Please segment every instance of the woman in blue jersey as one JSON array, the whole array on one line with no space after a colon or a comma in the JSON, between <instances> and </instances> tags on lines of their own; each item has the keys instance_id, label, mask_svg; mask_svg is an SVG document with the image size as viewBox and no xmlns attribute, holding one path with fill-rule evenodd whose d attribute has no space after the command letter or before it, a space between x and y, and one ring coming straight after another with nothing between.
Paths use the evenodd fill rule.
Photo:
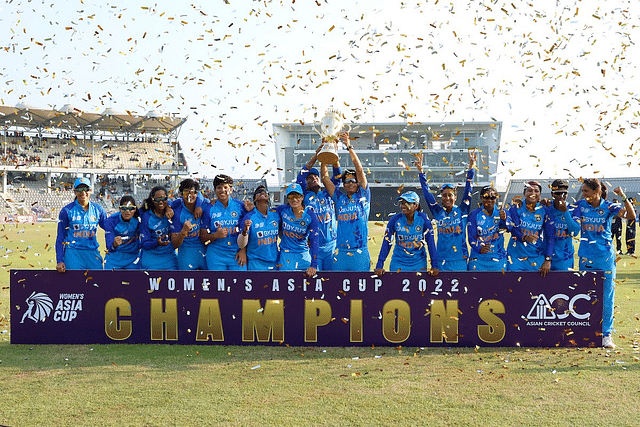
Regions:
<instances>
[{"instance_id":1,"label":"woman in blue jersey","mask_svg":"<svg viewBox=\"0 0 640 427\"><path fill-rule=\"evenodd\" d=\"M507 229L509 223L507 212L503 209L498 209L496 202L499 196L494 187L486 186L481 191L482 206L470 213L467 228L469 243L471 250L468 271L506 271L506 265L507 261L503 234Z\"/></svg>"},{"instance_id":2,"label":"woman in blue jersey","mask_svg":"<svg viewBox=\"0 0 640 427\"><path fill-rule=\"evenodd\" d=\"M181 198L174 202L173 208L174 212L172 220L171 231L171 242L174 248L178 249L177 257L179 270L206 270L207 266L205 257L206 249L200 238L200 233L201 217L197 215L196 206L197 198L200 190L198 182L191 179L184 179L179 186L179 191Z\"/></svg>"},{"instance_id":3,"label":"woman in blue jersey","mask_svg":"<svg viewBox=\"0 0 640 427\"><path fill-rule=\"evenodd\" d=\"M423 153L417 154L414 163L419 173L419 177L423 193L431 213L438 223L437 232L437 246L439 266L440 271L467 271L469 254L467 244L467 235L466 231L471 199L474 174L475 151L469 151L469 169L466 176L466 181L463 198L459 206L455 205L457 196L455 187L451 184L446 184L441 187L440 192L442 207L438 204L435 198L431 193L425 176L423 172Z\"/></svg>"},{"instance_id":4,"label":"woman in blue jersey","mask_svg":"<svg viewBox=\"0 0 640 427\"><path fill-rule=\"evenodd\" d=\"M141 254L141 269L158 270L176 270L178 266L175 250L171 244L169 234L171 229L171 225L167 216L167 210L169 209L167 191L164 186L155 186L151 191L148 198L144 201L142 209L140 224Z\"/></svg>"},{"instance_id":5,"label":"woman in blue jersey","mask_svg":"<svg viewBox=\"0 0 640 427\"><path fill-rule=\"evenodd\" d=\"M604 272L602 339L602 347L611 348L615 347L611 336L613 324L614 296L614 281L616 274L615 252L612 244L611 225L614 216L626 217L626 212L634 209L620 187L614 188L614 193L621 197L625 204L624 210L619 204L614 204L606 200L607 190L605 184L594 178L583 180L582 193L583 198L576 203L576 207L572 212L572 217L580 226L581 232L578 252L581 271L587 271L600 270Z\"/></svg>"},{"instance_id":6,"label":"woman in blue jersey","mask_svg":"<svg viewBox=\"0 0 640 427\"><path fill-rule=\"evenodd\" d=\"M110 216L106 221L105 226L105 239L107 251L105 258L105 270L121 269L140 270L140 261L139 216L134 198L130 195L125 195L120 199L119 206L119 211Z\"/></svg>"},{"instance_id":7,"label":"woman in blue jersey","mask_svg":"<svg viewBox=\"0 0 640 427\"><path fill-rule=\"evenodd\" d=\"M107 215L104 209L96 203L90 201L91 189L91 181L87 178L82 177L75 180L74 185L75 200L61 209L58 221L56 244L56 269L59 273L63 273L68 269L86 269L101 270L103 266L103 260L98 250L99 246L96 235L98 226L104 229Z\"/></svg>"},{"instance_id":8,"label":"woman in blue jersey","mask_svg":"<svg viewBox=\"0 0 640 427\"><path fill-rule=\"evenodd\" d=\"M278 207L276 211L280 219L280 251L278 265L280 271L303 270L309 278L316 274L318 263L318 227L316 217L311 209L305 209L303 202L304 198L301 186L295 182L286 186L285 196L289 202Z\"/></svg>"},{"instance_id":9,"label":"woman in blue jersey","mask_svg":"<svg viewBox=\"0 0 640 427\"><path fill-rule=\"evenodd\" d=\"M433 229L430 220L421 210L419 197L414 191L408 191L397 198L402 212L392 216L387 225L377 263L374 272L379 276L385 273L383 266L391 247L391 240L395 237L395 244L389 268L390 272L409 271L427 271L427 255L425 249L425 240L427 245L431 262L431 269L429 273L436 277L439 272L438 268L439 264L437 256Z\"/></svg>"},{"instance_id":10,"label":"woman in blue jersey","mask_svg":"<svg viewBox=\"0 0 640 427\"><path fill-rule=\"evenodd\" d=\"M511 237L507 251L508 260L507 271L539 271L543 277L550 271L552 258L555 242L555 228L553 221L546 208L540 204L542 185L536 181L530 181L525 184L523 196L525 201L521 205L513 204L508 212L512 222L510 227Z\"/></svg>"},{"instance_id":11,"label":"woman in blue jersey","mask_svg":"<svg viewBox=\"0 0 640 427\"><path fill-rule=\"evenodd\" d=\"M560 179L555 179L551 185L551 190L552 200L547 207L547 215L552 218L555 229L555 242L551 262L551 271L566 271L574 269L574 252L573 237L578 235L580 229L579 225L574 222L571 215L573 208L568 206L566 202L567 198L569 185L567 181Z\"/></svg>"},{"instance_id":12,"label":"woman in blue jersey","mask_svg":"<svg viewBox=\"0 0 640 427\"><path fill-rule=\"evenodd\" d=\"M206 255L207 269L221 271L229 270L234 271L243 271L247 269L246 262L246 251L239 248L237 241L239 232L240 220L247 211L244 202L231 197L233 190L233 180L229 175L219 174L214 179L214 189L216 196L215 204L206 205L203 212L200 233L200 240L207 246Z\"/></svg>"},{"instance_id":13,"label":"woman in blue jersey","mask_svg":"<svg viewBox=\"0 0 640 427\"><path fill-rule=\"evenodd\" d=\"M355 169L346 169L342 175L342 181L344 192L337 190L327 172L323 173L322 180L327 191L334 201L337 213L337 231L336 250L332 271L370 271L370 256L368 248L368 223L370 210L371 192L361 162L349 140L348 134L344 133L341 137L349 153ZM333 166L338 167L339 163Z\"/></svg>"},{"instance_id":14,"label":"woman in blue jersey","mask_svg":"<svg viewBox=\"0 0 640 427\"><path fill-rule=\"evenodd\" d=\"M243 229L237 238L239 248L246 248L248 270L255 271L277 270L276 266L278 261L279 254L277 241L280 225L280 217L276 211L270 208L270 198L269 193L266 187L261 185L257 187L254 192L253 201L256 208L247 213L241 220L241 224L243 224Z\"/></svg>"},{"instance_id":15,"label":"woman in blue jersey","mask_svg":"<svg viewBox=\"0 0 640 427\"><path fill-rule=\"evenodd\" d=\"M320 177L327 167L326 163L321 165L321 173L317 169L313 167L316 162L318 152L323 148L322 143L311 158L298 174L296 181L301 186L304 193L304 206L312 208L318 222L319 236L319 244L318 269L322 271L330 271L333 266L334 253L336 244L336 235L337 226L335 209L335 205L332 198L325 189L321 189L321 181ZM340 184L341 169L339 165L333 165L333 176L332 181L337 188Z\"/></svg>"}]
</instances>

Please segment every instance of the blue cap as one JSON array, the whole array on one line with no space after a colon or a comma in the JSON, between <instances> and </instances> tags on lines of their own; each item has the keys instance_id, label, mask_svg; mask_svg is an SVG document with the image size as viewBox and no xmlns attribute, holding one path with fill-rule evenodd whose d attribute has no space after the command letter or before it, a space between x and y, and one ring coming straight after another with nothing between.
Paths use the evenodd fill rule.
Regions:
<instances>
[{"instance_id":1,"label":"blue cap","mask_svg":"<svg viewBox=\"0 0 640 427\"><path fill-rule=\"evenodd\" d=\"M74 189L80 186L81 185L85 185L89 187L91 187L91 182L88 178L84 177L79 177L81 178L77 178L74 183Z\"/></svg>"},{"instance_id":2,"label":"blue cap","mask_svg":"<svg viewBox=\"0 0 640 427\"><path fill-rule=\"evenodd\" d=\"M413 191L407 191L396 199L397 201L404 200L409 203L414 203L416 204L420 202L419 196Z\"/></svg>"},{"instance_id":3,"label":"blue cap","mask_svg":"<svg viewBox=\"0 0 640 427\"><path fill-rule=\"evenodd\" d=\"M319 172L317 168L312 168L310 169L304 173L303 174L304 178L306 179L309 175L313 174L319 176L320 176Z\"/></svg>"},{"instance_id":4,"label":"blue cap","mask_svg":"<svg viewBox=\"0 0 640 427\"><path fill-rule=\"evenodd\" d=\"M297 193L301 195L303 195L303 193L302 189L300 185L296 183L292 183L286 186L286 191L285 196L287 196L287 197L292 193Z\"/></svg>"},{"instance_id":5,"label":"blue cap","mask_svg":"<svg viewBox=\"0 0 640 427\"><path fill-rule=\"evenodd\" d=\"M453 184L447 183L443 185L442 186L440 190L441 192L447 189L455 189L455 186Z\"/></svg>"}]
</instances>

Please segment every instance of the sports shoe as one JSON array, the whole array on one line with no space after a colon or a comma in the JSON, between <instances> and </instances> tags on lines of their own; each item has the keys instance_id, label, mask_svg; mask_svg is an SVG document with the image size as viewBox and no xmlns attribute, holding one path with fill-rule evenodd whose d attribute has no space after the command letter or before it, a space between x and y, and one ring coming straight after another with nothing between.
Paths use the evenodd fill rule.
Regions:
<instances>
[{"instance_id":1,"label":"sports shoe","mask_svg":"<svg viewBox=\"0 0 640 427\"><path fill-rule=\"evenodd\" d=\"M614 343L613 342L611 335L607 335L602 337L602 347L611 349L616 347Z\"/></svg>"}]
</instances>

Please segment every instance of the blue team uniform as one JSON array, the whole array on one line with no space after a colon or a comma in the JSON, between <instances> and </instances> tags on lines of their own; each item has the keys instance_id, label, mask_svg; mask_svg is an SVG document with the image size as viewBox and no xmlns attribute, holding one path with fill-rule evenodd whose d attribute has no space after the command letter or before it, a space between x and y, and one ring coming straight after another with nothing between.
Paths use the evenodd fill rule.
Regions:
<instances>
[{"instance_id":1,"label":"blue team uniform","mask_svg":"<svg viewBox=\"0 0 640 427\"><path fill-rule=\"evenodd\" d=\"M506 265L507 261L503 233L507 228L509 220L508 213L506 221L501 220L499 214L499 210L495 205L493 212L487 215L483 207L474 210L469 214L467 230L471 250L468 271L506 271ZM489 245L490 249L488 253L481 254L480 250L483 245Z\"/></svg>"},{"instance_id":2,"label":"blue team uniform","mask_svg":"<svg viewBox=\"0 0 640 427\"><path fill-rule=\"evenodd\" d=\"M467 245L467 235L466 231L472 193L472 184L474 176L474 170L470 169L467 173L464 195L459 205L452 207L451 212L447 213L445 209L437 203L436 199L430 191L424 173L419 174L420 181L424 197L427 201L429 209L434 218L438 222L437 233L437 257L440 263L439 270L444 271L467 271L469 253Z\"/></svg>"},{"instance_id":3,"label":"blue team uniform","mask_svg":"<svg viewBox=\"0 0 640 427\"><path fill-rule=\"evenodd\" d=\"M520 207L514 204L509 211L509 215L512 220L510 230L512 236L508 245L507 254L509 261L507 267L507 271L538 271L542 265L546 256L552 256L555 240L555 226L545 207L538 203L535 207L533 212L529 211L525 203ZM535 243L529 243L523 240L526 235L539 236Z\"/></svg>"},{"instance_id":4,"label":"blue team uniform","mask_svg":"<svg viewBox=\"0 0 640 427\"><path fill-rule=\"evenodd\" d=\"M150 270L177 270L178 266L175 250L170 242L165 246L158 245L157 238L161 237L165 240L169 240L169 234L171 229L171 225L168 219L164 216L160 217L150 210L143 212L141 217L139 231L142 249L141 252L141 269Z\"/></svg>"},{"instance_id":5,"label":"blue team uniform","mask_svg":"<svg viewBox=\"0 0 640 427\"><path fill-rule=\"evenodd\" d=\"M335 190L333 197L337 212L337 239L334 263L332 270L337 271L370 271L370 257L368 249L368 221L370 210L371 193L369 186L365 189L359 187L358 191L350 198L341 191Z\"/></svg>"},{"instance_id":6,"label":"blue team uniform","mask_svg":"<svg viewBox=\"0 0 640 427\"><path fill-rule=\"evenodd\" d=\"M438 269L439 265L433 230L431 222L423 212L415 211L412 224L408 224L407 217L402 213L395 214L388 222L378 259L376 269L382 269L391 247L391 241L395 236L395 244L389 268L390 272L405 271L427 271L427 255L425 249L425 240L428 247L432 269Z\"/></svg>"},{"instance_id":7,"label":"blue team uniform","mask_svg":"<svg viewBox=\"0 0 640 427\"><path fill-rule=\"evenodd\" d=\"M215 233L220 227L228 229L228 234L226 238L214 240L207 245L206 256L207 268L210 270L222 271L226 270L237 271L243 271L247 269L247 266L239 266L235 258L239 250L237 239L239 233L240 219L246 214L246 210L242 201L230 197L226 209L220 201L216 201L213 205L209 204L204 207L202 218L201 227L211 233Z\"/></svg>"},{"instance_id":8,"label":"blue team uniform","mask_svg":"<svg viewBox=\"0 0 640 427\"><path fill-rule=\"evenodd\" d=\"M96 203L90 201L87 212L76 200L63 207L59 214L56 244L56 263L64 262L66 269L103 269L103 261L98 249L99 245L96 237L98 225L104 229L107 215L104 209Z\"/></svg>"},{"instance_id":9,"label":"blue team uniform","mask_svg":"<svg viewBox=\"0 0 640 427\"><path fill-rule=\"evenodd\" d=\"M279 251L277 242L280 225L280 217L275 210L269 209L266 216L257 209L254 209L246 214L239 223L243 226L246 219L253 221L248 232L248 242L246 247L248 266L248 270L254 271L277 270L276 266L278 262Z\"/></svg>"},{"instance_id":10,"label":"blue team uniform","mask_svg":"<svg viewBox=\"0 0 640 427\"><path fill-rule=\"evenodd\" d=\"M309 170L303 169L298 174L296 181L302 188L304 195L304 205L312 208L318 223L319 238L318 239L319 248L318 259L318 270L331 271L333 264L333 257L336 245L337 229L337 225L334 202L332 198L325 189L316 193L306 189L306 174ZM340 179L338 178L341 174L341 168L334 166L332 181L337 191L341 183Z\"/></svg>"},{"instance_id":11,"label":"blue team uniform","mask_svg":"<svg viewBox=\"0 0 640 427\"><path fill-rule=\"evenodd\" d=\"M547 210L547 215L552 218L555 228L555 241L551 265L551 271L566 271L574 268L574 252L573 237L579 233L580 227L572 218L572 211L576 206L568 206L567 211L563 213L551 205Z\"/></svg>"},{"instance_id":12,"label":"blue team uniform","mask_svg":"<svg viewBox=\"0 0 640 427\"><path fill-rule=\"evenodd\" d=\"M180 233L185 222L190 220L192 227L188 234L184 239L182 244L178 249L178 270L206 270L207 266L205 257L206 251L205 245L200 241L200 230L202 217L196 219L194 215L184 203L183 199L179 199L174 208L174 215L172 219L171 233Z\"/></svg>"},{"instance_id":13,"label":"blue team uniform","mask_svg":"<svg viewBox=\"0 0 640 427\"><path fill-rule=\"evenodd\" d=\"M580 226L581 232L578 252L581 271L602 270L605 277L603 295L603 316L602 331L605 336L611 334L613 323L614 293L614 280L616 273L615 252L612 243L611 225L613 218L623 207L619 204L610 202L603 199L598 207L592 207L585 199L577 201L576 207L572 212L572 217Z\"/></svg>"},{"instance_id":14,"label":"blue team uniform","mask_svg":"<svg viewBox=\"0 0 640 427\"><path fill-rule=\"evenodd\" d=\"M117 212L108 217L105 223L105 240L107 251L105 258L105 270L122 269L136 270L140 269L140 241L138 232L140 220L134 216L128 221L123 220L120 212ZM117 236L122 237L122 244L117 247L113 246L114 241Z\"/></svg>"},{"instance_id":15,"label":"blue team uniform","mask_svg":"<svg viewBox=\"0 0 640 427\"><path fill-rule=\"evenodd\" d=\"M306 207L301 218L297 219L289 205L285 204L278 207L276 211L280 219L280 252L278 264L279 270L287 271L294 270L306 270L309 266L317 269L318 263L318 232L316 216L311 208Z\"/></svg>"}]
</instances>

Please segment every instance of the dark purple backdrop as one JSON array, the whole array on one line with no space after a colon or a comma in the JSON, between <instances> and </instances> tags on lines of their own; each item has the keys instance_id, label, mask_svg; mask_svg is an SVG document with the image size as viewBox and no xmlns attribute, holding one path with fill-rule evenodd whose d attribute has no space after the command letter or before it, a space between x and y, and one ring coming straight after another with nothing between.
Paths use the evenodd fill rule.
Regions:
<instances>
[{"instance_id":1,"label":"dark purple backdrop","mask_svg":"<svg viewBox=\"0 0 640 427\"><path fill-rule=\"evenodd\" d=\"M543 278L537 273L462 272L441 274L436 278L417 273L387 273L379 279L371 273L327 272L305 283L302 272L69 271L61 275L54 271L11 270L11 342L17 344L155 343L252 345L385 346L581 346L599 345L602 313L601 291L603 279L601 274L572 272L552 273Z\"/></svg>"}]
</instances>

